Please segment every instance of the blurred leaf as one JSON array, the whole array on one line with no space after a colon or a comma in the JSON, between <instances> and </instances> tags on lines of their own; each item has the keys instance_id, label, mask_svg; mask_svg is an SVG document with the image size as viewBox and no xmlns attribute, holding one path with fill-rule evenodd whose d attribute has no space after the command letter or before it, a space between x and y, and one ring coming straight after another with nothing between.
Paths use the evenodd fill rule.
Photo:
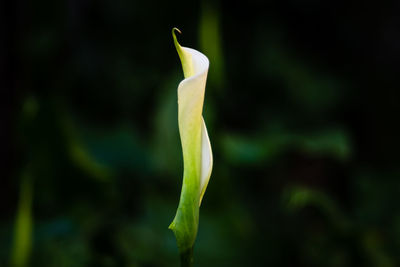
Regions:
<instances>
[{"instance_id":1,"label":"blurred leaf","mask_svg":"<svg viewBox=\"0 0 400 267\"><path fill-rule=\"evenodd\" d=\"M218 1L211 1L203 0L201 4L201 15L199 25L199 29L200 51L206 55L210 61L210 71L208 75L208 84L217 89L223 88L225 80L224 65L224 61L222 51L222 33L220 23L220 12L218 8Z\"/></svg>"},{"instance_id":2,"label":"blurred leaf","mask_svg":"<svg viewBox=\"0 0 400 267\"><path fill-rule=\"evenodd\" d=\"M168 173L170 177L179 176L180 178L183 164L182 155L182 151L180 145L177 114L178 114L177 97L177 93L176 84L179 82L178 75L174 75L164 83L165 87L162 89L156 101L156 108L154 112L153 131L152 156L154 165L157 171L164 173Z\"/></svg>"},{"instance_id":3,"label":"blurred leaf","mask_svg":"<svg viewBox=\"0 0 400 267\"><path fill-rule=\"evenodd\" d=\"M334 129L329 130L312 132L308 134L295 134L284 131L267 134L251 138L247 136L242 136L231 134L222 135L222 150L226 158L237 164L249 164L270 163L290 150L295 150L309 155L322 156L329 156L341 161L348 160L351 155L352 147L348 136L345 131Z\"/></svg>"},{"instance_id":4,"label":"blurred leaf","mask_svg":"<svg viewBox=\"0 0 400 267\"><path fill-rule=\"evenodd\" d=\"M299 211L301 209L311 206L316 208L322 212L326 219L336 227L341 230L348 231L351 226L351 223L331 197L324 193L323 192L303 187L293 187L288 189L284 192L283 197L285 201L287 210L291 212Z\"/></svg>"},{"instance_id":5,"label":"blurred leaf","mask_svg":"<svg viewBox=\"0 0 400 267\"><path fill-rule=\"evenodd\" d=\"M397 266L396 262L388 255L384 249L384 243L383 236L377 231L371 229L365 233L362 241L365 251L365 255L367 255L368 259L372 266L387 267L392 267Z\"/></svg>"},{"instance_id":6,"label":"blurred leaf","mask_svg":"<svg viewBox=\"0 0 400 267\"><path fill-rule=\"evenodd\" d=\"M147 172L149 168L150 164L149 156L142 142L131 127L121 125L113 129L101 130L86 126L81 128L82 139L91 157L97 162L106 168L113 171L124 170L135 171L139 170L143 172Z\"/></svg>"},{"instance_id":7,"label":"blurred leaf","mask_svg":"<svg viewBox=\"0 0 400 267\"><path fill-rule=\"evenodd\" d=\"M57 217L50 220L37 222L35 234L35 258L32 259L33 263L32 266L37 266L50 267L54 266L65 267L79 267L88 266L90 253L89 243L87 242L88 236L78 230L77 225L74 225L73 221L66 218Z\"/></svg>"},{"instance_id":8,"label":"blurred leaf","mask_svg":"<svg viewBox=\"0 0 400 267\"><path fill-rule=\"evenodd\" d=\"M276 32L263 30L263 33L259 34L253 56L256 63L258 71L283 85L286 90L286 96L295 104L305 111L316 112L320 112L330 111L338 107L343 100L343 93L346 87L339 77L336 77L327 70L325 70L311 60L305 60L299 52L295 50L296 48L288 44L285 39ZM269 33L266 36L265 32Z\"/></svg>"},{"instance_id":9,"label":"blurred leaf","mask_svg":"<svg viewBox=\"0 0 400 267\"><path fill-rule=\"evenodd\" d=\"M29 173L24 173L21 179L19 195L19 200L15 225L15 229L12 252L11 257L11 266L22 267L29 266L29 261L31 252L32 242L32 233L33 223L32 212L33 190L33 182L32 178Z\"/></svg>"}]
</instances>

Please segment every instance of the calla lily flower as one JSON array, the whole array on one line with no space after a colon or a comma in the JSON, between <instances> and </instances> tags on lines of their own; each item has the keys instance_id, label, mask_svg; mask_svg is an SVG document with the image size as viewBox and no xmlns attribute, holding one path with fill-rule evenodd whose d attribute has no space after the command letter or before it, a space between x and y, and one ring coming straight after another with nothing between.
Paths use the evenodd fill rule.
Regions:
<instances>
[{"instance_id":1,"label":"calla lily flower","mask_svg":"<svg viewBox=\"0 0 400 267\"><path fill-rule=\"evenodd\" d=\"M174 233L177 240L178 247L181 254L193 249L193 247L197 233L199 217L199 208L211 175L213 160L211 147L205 123L202 114L205 91L209 62L208 58L203 54L193 49L180 46L175 35L175 31L180 32L176 27L172 31L174 43L182 64L183 71L185 79L181 81L178 87L178 122L183 155L184 168L182 189L179 204L175 218L169 227Z\"/></svg>"}]
</instances>

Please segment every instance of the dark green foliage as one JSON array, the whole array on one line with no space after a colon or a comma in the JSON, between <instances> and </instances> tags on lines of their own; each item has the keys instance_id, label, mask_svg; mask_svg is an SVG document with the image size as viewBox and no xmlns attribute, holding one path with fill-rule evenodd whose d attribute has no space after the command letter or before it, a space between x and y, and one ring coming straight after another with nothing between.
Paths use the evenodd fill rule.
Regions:
<instances>
[{"instance_id":1,"label":"dark green foliage","mask_svg":"<svg viewBox=\"0 0 400 267\"><path fill-rule=\"evenodd\" d=\"M214 170L201 207L199 230L194 252L195 266L397 266L400 261L400 208L398 204L400 187L398 67L400 60L398 30L398 3L394 1L361 5L345 1L262 1L179 2L125 1L58 1L42 0L36 1L6 0L7 11L1 31L1 79L4 96L0 114L2 119L1 132L2 161L0 195L0 266L6 266L10 263L21 179L26 172L31 177L33 186L32 214L33 218L32 248L29 266L52 267L107 266L178 266L179 256L173 233L167 229L176 211L181 186L183 169L177 122L176 87L182 76L178 60L169 30L176 25L185 33L180 38L185 45L211 51L209 72L213 73L213 60L221 60L207 87L204 113L214 154ZM207 36L206 25L219 25L219 38ZM198 38L216 41L207 48L207 42ZM218 35L214 28L210 36Z\"/></svg>"}]
</instances>

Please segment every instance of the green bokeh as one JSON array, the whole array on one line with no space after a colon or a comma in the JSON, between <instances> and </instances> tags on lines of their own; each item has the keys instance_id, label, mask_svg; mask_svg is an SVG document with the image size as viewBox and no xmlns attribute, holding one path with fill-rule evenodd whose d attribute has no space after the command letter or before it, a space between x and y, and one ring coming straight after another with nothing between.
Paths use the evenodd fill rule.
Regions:
<instances>
[{"instance_id":1,"label":"green bokeh","mask_svg":"<svg viewBox=\"0 0 400 267\"><path fill-rule=\"evenodd\" d=\"M399 41L395 25L399 22L394 1L365 7L365 12L348 2L288 1L193 1L158 2L146 1L42 1L31 2L7 1L5 21L0 45L2 80L5 96L0 115L5 118L0 139L3 154L0 193L0 266L67 267L92 266L100 267L117 266L139 267L154 266L179 266L179 256L174 237L168 226L175 214L181 188L183 167L177 120L177 86L183 75L170 34L173 26L185 33L179 37L181 43L205 53L210 59L209 79L206 90L204 114L214 154L214 169L201 208L199 230L195 248L195 266L398 266L400 262L400 209L398 204L400 184L398 79Z\"/></svg>"}]
</instances>

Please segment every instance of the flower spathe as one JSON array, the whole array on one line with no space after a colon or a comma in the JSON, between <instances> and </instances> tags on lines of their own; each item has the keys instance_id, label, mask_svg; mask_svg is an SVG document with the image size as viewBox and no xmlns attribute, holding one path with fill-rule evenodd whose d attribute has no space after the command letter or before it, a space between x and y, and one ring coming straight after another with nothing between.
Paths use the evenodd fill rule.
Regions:
<instances>
[{"instance_id":1,"label":"flower spathe","mask_svg":"<svg viewBox=\"0 0 400 267\"><path fill-rule=\"evenodd\" d=\"M178 123L183 155L184 168L182 189L178 208L174 219L169 228L174 231L178 246L181 252L189 249L193 247L197 233L199 217L199 208L211 175L213 161L211 147L205 123L202 114L207 76L209 65L209 61L207 57L201 53L193 49L180 46L176 38L175 31L181 32L175 28L172 31L175 46L181 61L185 79L181 81L178 87Z\"/></svg>"}]
</instances>

